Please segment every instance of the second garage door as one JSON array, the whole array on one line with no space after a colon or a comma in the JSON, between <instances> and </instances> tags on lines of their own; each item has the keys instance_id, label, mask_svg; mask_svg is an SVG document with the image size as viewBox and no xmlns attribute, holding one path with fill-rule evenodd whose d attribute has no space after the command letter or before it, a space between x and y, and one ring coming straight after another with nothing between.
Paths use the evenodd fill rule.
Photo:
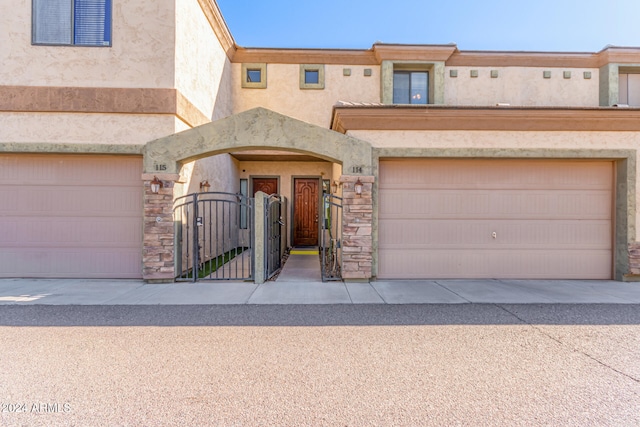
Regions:
<instances>
[{"instance_id":1,"label":"second garage door","mask_svg":"<svg viewBox=\"0 0 640 427\"><path fill-rule=\"evenodd\" d=\"M604 161L478 160L401 159L380 161L379 199L378 278L491 278L610 279L612 274L613 163Z\"/></svg>"},{"instance_id":2,"label":"second garage door","mask_svg":"<svg viewBox=\"0 0 640 427\"><path fill-rule=\"evenodd\" d=\"M141 179L142 157L124 156L60 155L42 154L0 154L0 277L93 278L141 278L143 184Z\"/></svg>"}]
</instances>

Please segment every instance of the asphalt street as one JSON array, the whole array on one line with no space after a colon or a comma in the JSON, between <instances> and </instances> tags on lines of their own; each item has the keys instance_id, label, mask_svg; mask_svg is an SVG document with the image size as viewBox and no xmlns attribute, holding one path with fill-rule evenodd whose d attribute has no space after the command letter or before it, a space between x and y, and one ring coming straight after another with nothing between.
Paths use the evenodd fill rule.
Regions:
<instances>
[{"instance_id":1,"label":"asphalt street","mask_svg":"<svg viewBox=\"0 0 640 427\"><path fill-rule=\"evenodd\" d=\"M478 304L449 305L415 305L141 306L0 306L0 424L8 426L341 426L541 426L640 426L640 306L631 304L538 305Z\"/></svg>"}]
</instances>

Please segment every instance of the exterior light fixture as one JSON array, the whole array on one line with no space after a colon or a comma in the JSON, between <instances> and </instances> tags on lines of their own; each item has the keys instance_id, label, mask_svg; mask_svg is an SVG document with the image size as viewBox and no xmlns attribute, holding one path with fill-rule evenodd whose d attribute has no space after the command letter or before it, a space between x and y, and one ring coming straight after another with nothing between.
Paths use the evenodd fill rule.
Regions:
<instances>
[{"instance_id":1,"label":"exterior light fixture","mask_svg":"<svg viewBox=\"0 0 640 427\"><path fill-rule=\"evenodd\" d=\"M211 186L208 182L208 180L207 180L200 182L200 191L203 192L208 192Z\"/></svg>"},{"instance_id":2,"label":"exterior light fixture","mask_svg":"<svg viewBox=\"0 0 640 427\"><path fill-rule=\"evenodd\" d=\"M151 191L153 194L157 194L162 187L163 189L163 183L156 177L158 176L154 176L154 178L151 182L150 185Z\"/></svg>"},{"instance_id":3,"label":"exterior light fixture","mask_svg":"<svg viewBox=\"0 0 640 427\"><path fill-rule=\"evenodd\" d=\"M363 188L363 184L359 178L358 178L355 184L354 183L354 188L356 195L360 196L362 193Z\"/></svg>"},{"instance_id":4,"label":"exterior light fixture","mask_svg":"<svg viewBox=\"0 0 640 427\"><path fill-rule=\"evenodd\" d=\"M335 179L331 185L331 189L333 194L336 194L340 185L337 181Z\"/></svg>"}]
</instances>

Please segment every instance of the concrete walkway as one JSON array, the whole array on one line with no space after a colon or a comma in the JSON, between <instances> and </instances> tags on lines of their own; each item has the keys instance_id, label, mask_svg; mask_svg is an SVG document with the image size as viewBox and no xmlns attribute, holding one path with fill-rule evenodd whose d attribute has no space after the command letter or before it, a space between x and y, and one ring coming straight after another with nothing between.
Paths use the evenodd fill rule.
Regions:
<instances>
[{"instance_id":1,"label":"concrete walkway","mask_svg":"<svg viewBox=\"0 0 640 427\"><path fill-rule=\"evenodd\" d=\"M277 280L258 285L251 282L229 281L205 281L197 283L147 284L140 280L56 279L0 279L0 305L14 304L75 305L201 305L228 304L454 304L477 303L545 304L561 303L572 304L640 304L640 283L630 283L610 281L564 280L418 280L380 281L357 283L321 282L319 258L317 252L308 254L292 252Z\"/></svg>"}]
</instances>

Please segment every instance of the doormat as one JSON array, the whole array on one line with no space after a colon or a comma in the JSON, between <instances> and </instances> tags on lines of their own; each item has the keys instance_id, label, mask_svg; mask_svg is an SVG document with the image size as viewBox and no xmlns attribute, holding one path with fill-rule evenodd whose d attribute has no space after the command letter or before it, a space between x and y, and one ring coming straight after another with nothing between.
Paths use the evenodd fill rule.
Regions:
<instances>
[{"instance_id":1,"label":"doormat","mask_svg":"<svg viewBox=\"0 0 640 427\"><path fill-rule=\"evenodd\" d=\"M317 248L313 248L311 249L292 249L290 253L292 255L318 255L319 253Z\"/></svg>"}]
</instances>

